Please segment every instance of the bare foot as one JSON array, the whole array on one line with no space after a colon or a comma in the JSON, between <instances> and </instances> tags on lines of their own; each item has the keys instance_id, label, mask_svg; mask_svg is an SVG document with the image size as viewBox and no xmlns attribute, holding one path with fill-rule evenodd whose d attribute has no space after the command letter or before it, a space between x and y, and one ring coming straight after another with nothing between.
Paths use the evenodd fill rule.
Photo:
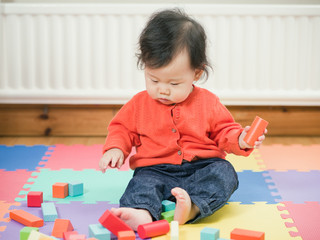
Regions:
<instances>
[{"instance_id":1,"label":"bare foot","mask_svg":"<svg viewBox=\"0 0 320 240\"><path fill-rule=\"evenodd\" d=\"M180 225L183 224L196 217L200 211L198 207L194 204L192 203L189 195L184 189L176 187L171 190L172 195L176 198L176 207L174 216L174 220L179 222Z\"/></svg>"},{"instance_id":2,"label":"bare foot","mask_svg":"<svg viewBox=\"0 0 320 240\"><path fill-rule=\"evenodd\" d=\"M112 208L111 211L114 214L122 220L128 225L136 232L139 225L148 223L152 222L152 218L149 212L150 211L148 211L144 209L140 209L128 208L122 207L124 208Z\"/></svg>"}]
</instances>

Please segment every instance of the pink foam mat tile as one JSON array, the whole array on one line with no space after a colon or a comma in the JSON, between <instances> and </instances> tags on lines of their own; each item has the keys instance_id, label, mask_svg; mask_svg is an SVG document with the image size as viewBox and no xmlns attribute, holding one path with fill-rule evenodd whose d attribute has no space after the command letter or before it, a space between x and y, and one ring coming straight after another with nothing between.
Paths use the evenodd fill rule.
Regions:
<instances>
[{"instance_id":1,"label":"pink foam mat tile","mask_svg":"<svg viewBox=\"0 0 320 240\"><path fill-rule=\"evenodd\" d=\"M13 202L14 202L16 197L18 197L19 193L23 188L23 187L31 176L33 172L29 171L20 169L19 170L13 171L8 171L0 170L0 183L1 181L0 188L0 201Z\"/></svg>"},{"instance_id":2,"label":"pink foam mat tile","mask_svg":"<svg viewBox=\"0 0 320 240\"><path fill-rule=\"evenodd\" d=\"M65 168L76 170L76 171L86 169L92 169L99 170L98 164L100 159L102 156L102 149L103 145L101 144L92 145L88 146L84 145L68 145L58 144L52 149L53 151L48 152L47 155L42 158L45 161L41 164L44 164L44 168L48 168L54 170L67 169ZM125 171L129 170L129 162L128 160L134 152L134 150L126 160L124 165L119 170Z\"/></svg>"},{"instance_id":3,"label":"pink foam mat tile","mask_svg":"<svg viewBox=\"0 0 320 240\"><path fill-rule=\"evenodd\" d=\"M320 144L309 145L307 146L295 144L293 145L285 145L276 144L272 145L264 145L254 153L257 158L261 158L263 161L263 170L267 170L269 169L279 171L294 170L301 171L320 170L320 163L319 159L320 153Z\"/></svg>"},{"instance_id":4,"label":"pink foam mat tile","mask_svg":"<svg viewBox=\"0 0 320 240\"><path fill-rule=\"evenodd\" d=\"M282 206L278 206L279 211L286 212L281 214L281 217L286 220L290 219L293 220L285 223L285 224L288 229L290 236L295 237L300 237L304 240L316 240L320 239L320 204L317 202L306 202L301 204L297 204L290 202L281 202ZM292 227L296 230L291 230Z\"/></svg>"}]
</instances>

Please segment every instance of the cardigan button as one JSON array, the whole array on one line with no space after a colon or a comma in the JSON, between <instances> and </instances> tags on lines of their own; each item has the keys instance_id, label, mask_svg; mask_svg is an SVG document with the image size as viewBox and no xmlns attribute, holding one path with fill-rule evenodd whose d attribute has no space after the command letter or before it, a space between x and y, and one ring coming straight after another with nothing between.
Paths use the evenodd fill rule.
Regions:
<instances>
[{"instance_id":1,"label":"cardigan button","mask_svg":"<svg viewBox=\"0 0 320 240\"><path fill-rule=\"evenodd\" d=\"M178 155L182 155L182 153L179 149L178 154Z\"/></svg>"},{"instance_id":2,"label":"cardigan button","mask_svg":"<svg viewBox=\"0 0 320 240\"><path fill-rule=\"evenodd\" d=\"M175 133L176 133L176 129L172 128L172 132Z\"/></svg>"}]
</instances>

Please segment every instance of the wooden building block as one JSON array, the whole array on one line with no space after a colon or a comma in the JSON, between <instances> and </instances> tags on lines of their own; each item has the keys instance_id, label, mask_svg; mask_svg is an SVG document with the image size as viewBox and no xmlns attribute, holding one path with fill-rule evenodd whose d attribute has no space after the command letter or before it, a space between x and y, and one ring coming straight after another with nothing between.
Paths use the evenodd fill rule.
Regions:
<instances>
[{"instance_id":1,"label":"wooden building block","mask_svg":"<svg viewBox=\"0 0 320 240\"><path fill-rule=\"evenodd\" d=\"M68 232L64 232L63 235L63 240L70 240L70 236L73 235L78 234L78 232L76 231L66 231Z\"/></svg>"},{"instance_id":2,"label":"wooden building block","mask_svg":"<svg viewBox=\"0 0 320 240\"><path fill-rule=\"evenodd\" d=\"M170 226L167 220L158 220L160 221L156 221L146 224L139 225L137 230L139 237L143 239L148 238L154 237L166 234L167 233L170 231Z\"/></svg>"},{"instance_id":3,"label":"wooden building block","mask_svg":"<svg viewBox=\"0 0 320 240\"><path fill-rule=\"evenodd\" d=\"M30 207L41 207L41 203L43 203L43 192L36 192L32 191L27 194L27 206Z\"/></svg>"},{"instance_id":4,"label":"wooden building block","mask_svg":"<svg viewBox=\"0 0 320 240\"><path fill-rule=\"evenodd\" d=\"M68 183L56 183L52 185L52 194L53 198L65 198L69 195L68 192Z\"/></svg>"},{"instance_id":5,"label":"wooden building block","mask_svg":"<svg viewBox=\"0 0 320 240\"><path fill-rule=\"evenodd\" d=\"M20 240L28 240L29 236L32 230L33 231L39 231L39 228L33 227L24 227L24 228L20 230Z\"/></svg>"},{"instance_id":6,"label":"wooden building block","mask_svg":"<svg viewBox=\"0 0 320 240\"><path fill-rule=\"evenodd\" d=\"M99 218L99 221L102 225L103 226L113 233L114 235L118 236L118 232L121 231L128 231L132 230L130 226L129 226L119 218L112 213L111 211L107 210L106 210L103 215Z\"/></svg>"},{"instance_id":7,"label":"wooden building block","mask_svg":"<svg viewBox=\"0 0 320 240\"><path fill-rule=\"evenodd\" d=\"M32 232L31 230L28 240L55 240L55 239L49 236L34 230Z\"/></svg>"},{"instance_id":8,"label":"wooden building block","mask_svg":"<svg viewBox=\"0 0 320 240\"><path fill-rule=\"evenodd\" d=\"M40 218L25 211L21 209L16 210L10 211L9 215L11 219L16 221L26 226L33 227L41 227L45 224L44 223L43 219Z\"/></svg>"},{"instance_id":9,"label":"wooden building block","mask_svg":"<svg viewBox=\"0 0 320 240\"><path fill-rule=\"evenodd\" d=\"M58 218L58 214L54 203L52 202L45 202L47 203L42 203L41 205L43 216L44 221L47 222L53 222Z\"/></svg>"},{"instance_id":10,"label":"wooden building block","mask_svg":"<svg viewBox=\"0 0 320 240\"><path fill-rule=\"evenodd\" d=\"M104 227L100 224L93 224L89 225L89 237L94 237L100 239L104 239L109 240L111 239L111 235L109 230Z\"/></svg>"},{"instance_id":11,"label":"wooden building block","mask_svg":"<svg viewBox=\"0 0 320 240\"><path fill-rule=\"evenodd\" d=\"M162 203L162 212L166 212L174 210L176 205L175 204L174 202L167 200L163 200Z\"/></svg>"},{"instance_id":12,"label":"wooden building block","mask_svg":"<svg viewBox=\"0 0 320 240\"><path fill-rule=\"evenodd\" d=\"M236 228L231 232L230 237L231 239L236 240L264 240L265 238L265 233L263 232L249 230Z\"/></svg>"},{"instance_id":13,"label":"wooden building block","mask_svg":"<svg viewBox=\"0 0 320 240\"><path fill-rule=\"evenodd\" d=\"M69 196L76 196L83 195L83 183L79 182L69 182Z\"/></svg>"},{"instance_id":14,"label":"wooden building block","mask_svg":"<svg viewBox=\"0 0 320 240\"><path fill-rule=\"evenodd\" d=\"M74 230L74 229L70 221L71 220L65 219L56 219L53 228L52 233L51 235L55 237L62 238L64 232L68 232Z\"/></svg>"},{"instance_id":15,"label":"wooden building block","mask_svg":"<svg viewBox=\"0 0 320 240\"><path fill-rule=\"evenodd\" d=\"M268 124L268 122L261 118L257 116L256 116L252 124L251 125L250 129L247 133L243 140L251 146L254 146L255 141L257 141L259 136L263 135L264 132Z\"/></svg>"},{"instance_id":16,"label":"wooden building block","mask_svg":"<svg viewBox=\"0 0 320 240\"><path fill-rule=\"evenodd\" d=\"M168 221L169 223L174 220L174 216L175 210L170 210L172 211L162 212L161 215L160 219L163 220L163 219Z\"/></svg>"},{"instance_id":17,"label":"wooden building block","mask_svg":"<svg viewBox=\"0 0 320 240\"><path fill-rule=\"evenodd\" d=\"M220 230L218 229L206 227L202 229L200 233L200 239L203 240L217 240L220 236Z\"/></svg>"},{"instance_id":18,"label":"wooden building block","mask_svg":"<svg viewBox=\"0 0 320 240\"><path fill-rule=\"evenodd\" d=\"M170 228L171 230L170 235L170 239L173 240L179 240L179 225L178 221L171 221L170 226L171 226Z\"/></svg>"},{"instance_id":19,"label":"wooden building block","mask_svg":"<svg viewBox=\"0 0 320 240\"><path fill-rule=\"evenodd\" d=\"M74 234L72 235L71 235L69 239L72 240L86 240L86 236L83 234Z\"/></svg>"},{"instance_id":20,"label":"wooden building block","mask_svg":"<svg viewBox=\"0 0 320 240\"><path fill-rule=\"evenodd\" d=\"M122 231L118 232L118 240L134 240L136 239L136 235L135 235L134 231Z\"/></svg>"}]
</instances>

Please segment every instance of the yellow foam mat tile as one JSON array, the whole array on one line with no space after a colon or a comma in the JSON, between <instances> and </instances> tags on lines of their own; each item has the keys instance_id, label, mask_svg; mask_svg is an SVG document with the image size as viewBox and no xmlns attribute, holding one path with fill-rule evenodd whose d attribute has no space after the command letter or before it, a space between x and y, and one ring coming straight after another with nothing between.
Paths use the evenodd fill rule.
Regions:
<instances>
[{"instance_id":1,"label":"yellow foam mat tile","mask_svg":"<svg viewBox=\"0 0 320 240\"><path fill-rule=\"evenodd\" d=\"M251 170L257 172L261 172L265 167L263 164L262 159L261 161L259 155L260 157L259 151L260 150L256 149L247 157L234 155L235 154L229 154L226 156L226 160L228 160L234 167L237 172L241 172L244 170Z\"/></svg>"},{"instance_id":2,"label":"yellow foam mat tile","mask_svg":"<svg viewBox=\"0 0 320 240\"><path fill-rule=\"evenodd\" d=\"M240 228L257 231L265 232L265 240L287 240L292 239L297 240L301 240L301 238L292 238L290 235L288 230L285 225L285 221L281 218L280 213L277 208L278 204L268 204L261 202L250 205L246 205L234 202L225 206L211 216L204 219L195 224L188 224L180 226L179 231L179 239L188 240L200 240L200 232L205 227L210 227L220 229L220 238L230 239L230 232L235 228ZM154 238L156 240L170 240L170 232L166 235Z\"/></svg>"}]
</instances>

